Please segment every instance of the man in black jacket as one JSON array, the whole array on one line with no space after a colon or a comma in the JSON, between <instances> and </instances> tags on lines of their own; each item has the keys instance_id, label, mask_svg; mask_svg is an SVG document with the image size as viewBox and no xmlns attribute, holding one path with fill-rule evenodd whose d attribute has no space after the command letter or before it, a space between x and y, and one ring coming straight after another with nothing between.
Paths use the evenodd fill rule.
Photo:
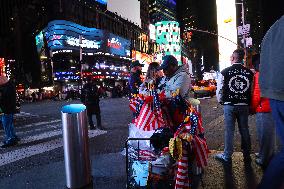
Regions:
<instances>
[{"instance_id":1,"label":"man in black jacket","mask_svg":"<svg viewBox=\"0 0 284 189\"><path fill-rule=\"evenodd\" d=\"M86 106L87 110L88 121L90 126L90 129L96 129L93 122L92 117L93 114L97 115L96 116L97 123L97 127L102 130L101 118L100 111L99 98L100 96L98 88L92 81L92 78L87 78L87 82L83 87L81 91L81 99L82 103Z\"/></svg>"},{"instance_id":2,"label":"man in black jacket","mask_svg":"<svg viewBox=\"0 0 284 189\"><path fill-rule=\"evenodd\" d=\"M222 70L218 77L217 89L216 94L218 102L224 105L225 136L225 147L224 152L216 155L215 157L219 160L223 162L231 162L231 157L233 153L233 146L235 125L235 121L237 120L240 134L241 134L241 147L243 151L243 156L245 161L249 162L251 160L250 156L251 146L250 136L248 126L249 106L251 99L251 91L253 78L253 74L251 70L243 66L244 51L240 49L236 49L233 53L231 57L231 61L232 65L226 69Z\"/></svg>"},{"instance_id":3,"label":"man in black jacket","mask_svg":"<svg viewBox=\"0 0 284 189\"><path fill-rule=\"evenodd\" d=\"M8 80L6 76L0 76L0 106L3 114L2 117L2 124L4 129L5 135L6 135L3 143L5 143L0 148L4 148L12 146L16 144L19 140L19 139L16 135L14 130L13 117L16 112L16 91L15 86L13 82Z\"/></svg>"}]
</instances>

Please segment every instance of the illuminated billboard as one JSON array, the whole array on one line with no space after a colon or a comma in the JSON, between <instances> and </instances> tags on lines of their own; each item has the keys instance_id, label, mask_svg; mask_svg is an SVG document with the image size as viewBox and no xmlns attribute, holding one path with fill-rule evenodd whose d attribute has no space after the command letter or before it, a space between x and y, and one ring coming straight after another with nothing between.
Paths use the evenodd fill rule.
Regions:
<instances>
[{"instance_id":1,"label":"illuminated billboard","mask_svg":"<svg viewBox=\"0 0 284 189\"><path fill-rule=\"evenodd\" d=\"M156 32L156 41L160 46L161 51L163 56L166 55L172 55L176 57L180 65L182 64L181 59L180 32L180 30L179 23L175 21L161 21L163 22L158 22L155 24Z\"/></svg>"},{"instance_id":2,"label":"illuminated billboard","mask_svg":"<svg viewBox=\"0 0 284 189\"><path fill-rule=\"evenodd\" d=\"M56 20L48 23L47 28L43 31L47 40L48 47L52 50L62 50L60 49L69 50L78 50L80 46L82 47L85 52L100 52L104 51L105 44L104 43L104 31L94 28L89 28L76 24L72 22L61 20ZM80 43L80 34L82 36L82 40Z\"/></svg>"},{"instance_id":3,"label":"illuminated billboard","mask_svg":"<svg viewBox=\"0 0 284 189\"><path fill-rule=\"evenodd\" d=\"M98 2L105 5L107 4L107 0L95 0Z\"/></svg>"},{"instance_id":4,"label":"illuminated billboard","mask_svg":"<svg viewBox=\"0 0 284 189\"><path fill-rule=\"evenodd\" d=\"M227 67L231 65L230 61L230 57L232 53L237 47L237 37L236 16L236 7L235 0L216 0L217 10L217 16L218 32L219 38L218 36L219 54L219 67L220 71Z\"/></svg>"},{"instance_id":5,"label":"illuminated billboard","mask_svg":"<svg viewBox=\"0 0 284 189\"><path fill-rule=\"evenodd\" d=\"M0 76L6 75L5 74L5 59L4 58L0 58Z\"/></svg>"},{"instance_id":6,"label":"illuminated billboard","mask_svg":"<svg viewBox=\"0 0 284 189\"><path fill-rule=\"evenodd\" d=\"M118 55L124 57L130 57L130 41L118 36L111 33L109 33L109 36L107 40L107 46L109 49L109 53L116 55Z\"/></svg>"},{"instance_id":7,"label":"illuminated billboard","mask_svg":"<svg viewBox=\"0 0 284 189\"><path fill-rule=\"evenodd\" d=\"M130 41L121 37L115 35L104 30L94 28L90 28L79 25L72 22L61 20L54 20L56 21L49 22L48 26L41 32L36 36L36 40L37 48L39 55L44 49L44 37L45 37L48 48L55 54L60 52L65 53L72 53L74 49L75 51L79 51L81 47L84 54L104 53L109 53L109 54L130 58Z\"/></svg>"},{"instance_id":8,"label":"illuminated billboard","mask_svg":"<svg viewBox=\"0 0 284 189\"><path fill-rule=\"evenodd\" d=\"M145 65L142 68L142 72L145 73L147 72L148 68L150 63L153 62L153 58L154 59L152 55L149 55L145 53L142 53L138 51L132 50L132 57L133 61L138 60L141 64Z\"/></svg>"}]
</instances>

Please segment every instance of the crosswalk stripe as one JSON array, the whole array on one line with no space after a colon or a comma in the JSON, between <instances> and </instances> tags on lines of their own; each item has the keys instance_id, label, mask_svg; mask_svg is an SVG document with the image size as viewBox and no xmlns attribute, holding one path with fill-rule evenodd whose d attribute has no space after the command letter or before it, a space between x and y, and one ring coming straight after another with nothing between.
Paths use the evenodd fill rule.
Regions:
<instances>
[{"instance_id":1,"label":"crosswalk stripe","mask_svg":"<svg viewBox=\"0 0 284 189\"><path fill-rule=\"evenodd\" d=\"M12 163L19 160L30 157L34 155L40 154L46 152L59 148L63 146L63 143L62 138L58 138L60 139L57 139L42 143L26 147L12 151L11 151L1 154L0 159L0 166L6 165L7 164ZM89 138L93 138L93 137L101 135L107 133L107 131L99 130L92 130L87 134L89 134Z\"/></svg>"},{"instance_id":2,"label":"crosswalk stripe","mask_svg":"<svg viewBox=\"0 0 284 189\"><path fill-rule=\"evenodd\" d=\"M18 127L16 125L15 130L17 135L19 132L17 132L23 129L27 129L33 127L35 127L43 125L50 125L52 124L61 122L61 121L60 119L56 119L58 120L47 121L35 123L30 124ZM0 133L4 133L4 130L0 130Z\"/></svg>"}]
</instances>

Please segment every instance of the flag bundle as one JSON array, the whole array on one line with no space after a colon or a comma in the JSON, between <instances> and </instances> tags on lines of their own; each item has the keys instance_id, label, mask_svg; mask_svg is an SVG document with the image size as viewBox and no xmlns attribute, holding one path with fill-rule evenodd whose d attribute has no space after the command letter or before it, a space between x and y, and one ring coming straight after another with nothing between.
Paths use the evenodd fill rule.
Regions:
<instances>
[{"instance_id":1,"label":"flag bundle","mask_svg":"<svg viewBox=\"0 0 284 189\"><path fill-rule=\"evenodd\" d=\"M162 114L161 105L159 99L159 97L155 89L151 93L153 97L153 101L147 102L145 101L141 108L141 109L138 116L135 120L135 123L138 128L143 130L146 131L156 130L157 129L165 126L165 125Z\"/></svg>"}]
</instances>

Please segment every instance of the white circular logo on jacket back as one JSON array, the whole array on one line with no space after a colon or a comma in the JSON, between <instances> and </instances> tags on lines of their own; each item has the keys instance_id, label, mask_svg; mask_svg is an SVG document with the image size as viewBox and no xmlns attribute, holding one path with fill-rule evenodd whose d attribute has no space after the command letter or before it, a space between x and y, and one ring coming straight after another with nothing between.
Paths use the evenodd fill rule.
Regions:
<instances>
[{"instance_id":1,"label":"white circular logo on jacket back","mask_svg":"<svg viewBox=\"0 0 284 189\"><path fill-rule=\"evenodd\" d=\"M242 75L238 75L234 76L230 79L229 84L229 88L232 92L237 93L241 93L241 94L246 92L249 88L249 79L246 77Z\"/></svg>"}]
</instances>

